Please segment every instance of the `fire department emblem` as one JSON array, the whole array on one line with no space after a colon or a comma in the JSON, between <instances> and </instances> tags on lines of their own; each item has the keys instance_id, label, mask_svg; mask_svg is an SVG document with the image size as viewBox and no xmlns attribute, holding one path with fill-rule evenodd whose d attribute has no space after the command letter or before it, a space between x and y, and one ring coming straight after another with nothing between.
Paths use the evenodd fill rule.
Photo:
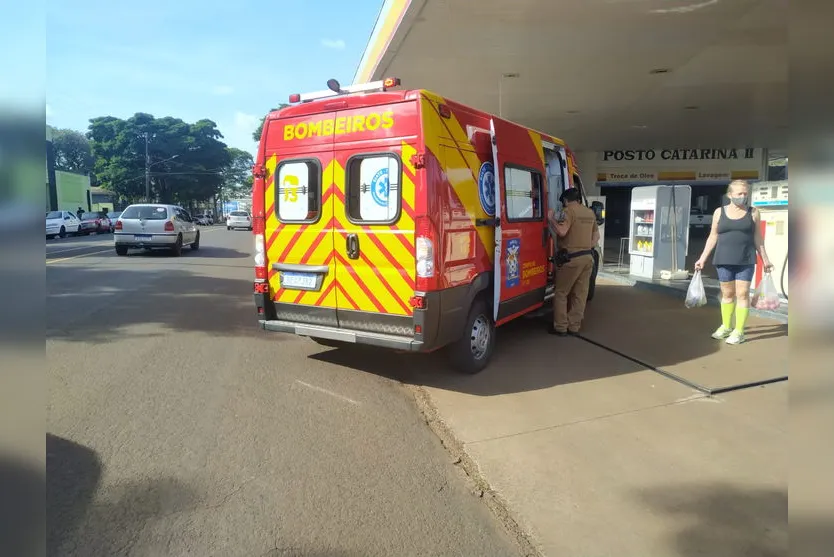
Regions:
<instances>
[{"instance_id":1,"label":"fire department emblem","mask_svg":"<svg viewBox=\"0 0 834 557\"><path fill-rule=\"evenodd\" d=\"M389 191L388 168L383 168L374 175L371 181L371 195L375 203L380 206L384 207L388 207Z\"/></svg>"},{"instance_id":2,"label":"fire department emblem","mask_svg":"<svg viewBox=\"0 0 834 557\"><path fill-rule=\"evenodd\" d=\"M492 162L486 161L480 167L478 183L478 190L480 203L485 213L491 217L495 216L495 182L494 167Z\"/></svg>"},{"instance_id":3,"label":"fire department emblem","mask_svg":"<svg viewBox=\"0 0 834 557\"><path fill-rule=\"evenodd\" d=\"M507 287L512 287L519 284L520 270L519 256L520 248L520 239L515 238L507 240L506 257L506 278L505 282Z\"/></svg>"}]
</instances>

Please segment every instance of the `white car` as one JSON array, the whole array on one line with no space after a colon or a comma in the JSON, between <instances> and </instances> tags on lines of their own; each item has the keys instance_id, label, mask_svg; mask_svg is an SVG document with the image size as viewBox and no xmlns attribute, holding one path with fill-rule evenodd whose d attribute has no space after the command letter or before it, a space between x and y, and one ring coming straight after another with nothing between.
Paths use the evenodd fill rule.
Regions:
<instances>
[{"instance_id":1,"label":"white car","mask_svg":"<svg viewBox=\"0 0 834 557\"><path fill-rule=\"evenodd\" d=\"M129 248L152 249L169 249L175 257L181 255L183 246L189 245L192 250L198 250L200 243L200 232L189 213L179 206L162 204L137 204L128 206L116 222L114 236L115 250L118 256L127 255Z\"/></svg>"},{"instance_id":2,"label":"white car","mask_svg":"<svg viewBox=\"0 0 834 557\"><path fill-rule=\"evenodd\" d=\"M228 230L241 228L252 231L252 222L251 215L245 211L232 211L227 217L226 225Z\"/></svg>"},{"instance_id":3,"label":"white car","mask_svg":"<svg viewBox=\"0 0 834 557\"><path fill-rule=\"evenodd\" d=\"M68 234L78 235L80 231L81 221L75 214L69 211L51 211L46 213L46 218L45 225L47 238L53 238L56 236L63 238Z\"/></svg>"}]
</instances>

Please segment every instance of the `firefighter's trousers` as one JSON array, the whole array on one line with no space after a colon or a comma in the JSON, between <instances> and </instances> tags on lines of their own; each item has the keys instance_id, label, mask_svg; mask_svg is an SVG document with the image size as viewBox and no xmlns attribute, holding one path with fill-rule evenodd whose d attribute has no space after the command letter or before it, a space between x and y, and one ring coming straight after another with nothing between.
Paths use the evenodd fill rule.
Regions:
<instances>
[{"instance_id":1,"label":"firefighter's trousers","mask_svg":"<svg viewBox=\"0 0 834 557\"><path fill-rule=\"evenodd\" d=\"M580 328L584 315L594 260L591 255L582 255L569 261L554 271L553 321L554 329L560 332L578 332Z\"/></svg>"}]
</instances>

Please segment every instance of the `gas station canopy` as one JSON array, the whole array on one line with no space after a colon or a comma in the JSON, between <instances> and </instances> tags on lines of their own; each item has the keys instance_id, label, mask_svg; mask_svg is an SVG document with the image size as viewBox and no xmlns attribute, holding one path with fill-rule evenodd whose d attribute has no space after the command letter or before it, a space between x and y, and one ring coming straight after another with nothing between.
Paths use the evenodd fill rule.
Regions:
<instances>
[{"instance_id":1,"label":"gas station canopy","mask_svg":"<svg viewBox=\"0 0 834 557\"><path fill-rule=\"evenodd\" d=\"M577 150L643 149L661 146L676 147L727 146L786 147L788 128L787 74L788 0L386 0L355 77L356 83L388 77L400 77L405 88L423 88L565 139Z\"/></svg>"}]
</instances>

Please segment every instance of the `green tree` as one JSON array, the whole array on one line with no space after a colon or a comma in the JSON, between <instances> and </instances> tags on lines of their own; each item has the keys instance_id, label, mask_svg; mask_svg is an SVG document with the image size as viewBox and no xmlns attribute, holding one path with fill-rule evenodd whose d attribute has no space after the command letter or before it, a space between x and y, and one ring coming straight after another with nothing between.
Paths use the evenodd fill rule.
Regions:
<instances>
[{"instance_id":1,"label":"green tree","mask_svg":"<svg viewBox=\"0 0 834 557\"><path fill-rule=\"evenodd\" d=\"M223 183L224 193L231 197L245 197L251 195L252 179L252 168L254 164L253 156L248 152L231 146L228 150L230 161L223 174Z\"/></svg>"},{"instance_id":2,"label":"green tree","mask_svg":"<svg viewBox=\"0 0 834 557\"><path fill-rule=\"evenodd\" d=\"M280 103L277 108L272 108L260 121L258 127L254 130L253 134L253 138L255 142L259 142L263 131L263 127L266 119L269 113L279 110L290 105L286 103Z\"/></svg>"},{"instance_id":3,"label":"green tree","mask_svg":"<svg viewBox=\"0 0 834 557\"><path fill-rule=\"evenodd\" d=\"M93 170L95 160L93 156L91 146L86 136L81 132L70 129L58 129L52 128L53 138L53 147L55 155L55 169L82 174L90 174Z\"/></svg>"},{"instance_id":4,"label":"green tree","mask_svg":"<svg viewBox=\"0 0 834 557\"><path fill-rule=\"evenodd\" d=\"M138 113L125 120L109 116L91 119L88 134L95 159L95 170L103 186L130 202L143 199L145 195L145 150L147 141L151 190L151 198L164 202L174 202L186 205L210 199L218 192L224 181L224 173L231 162L231 157L214 122L206 119L190 124L173 117L156 118L149 114Z\"/></svg>"}]
</instances>

